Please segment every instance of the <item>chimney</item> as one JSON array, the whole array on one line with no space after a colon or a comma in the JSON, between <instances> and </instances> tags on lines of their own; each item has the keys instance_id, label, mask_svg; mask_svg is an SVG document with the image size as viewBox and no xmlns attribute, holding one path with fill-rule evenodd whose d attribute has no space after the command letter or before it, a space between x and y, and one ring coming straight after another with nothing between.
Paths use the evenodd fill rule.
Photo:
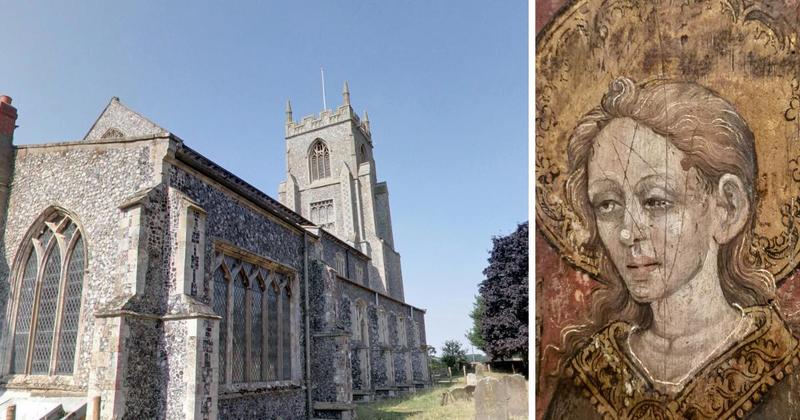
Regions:
<instances>
[{"instance_id":1,"label":"chimney","mask_svg":"<svg viewBox=\"0 0 800 420\"><path fill-rule=\"evenodd\" d=\"M7 207L13 167L14 157L13 135L16 127L17 113L16 108L11 105L12 99L8 96L4 95L0 95L0 229L4 229L7 216Z\"/></svg>"},{"instance_id":2,"label":"chimney","mask_svg":"<svg viewBox=\"0 0 800 420\"><path fill-rule=\"evenodd\" d=\"M16 127L17 113L16 108L11 105L12 101L11 97L4 95L0 95L0 136L9 138L9 142L13 138L13 134Z\"/></svg>"}]
</instances>

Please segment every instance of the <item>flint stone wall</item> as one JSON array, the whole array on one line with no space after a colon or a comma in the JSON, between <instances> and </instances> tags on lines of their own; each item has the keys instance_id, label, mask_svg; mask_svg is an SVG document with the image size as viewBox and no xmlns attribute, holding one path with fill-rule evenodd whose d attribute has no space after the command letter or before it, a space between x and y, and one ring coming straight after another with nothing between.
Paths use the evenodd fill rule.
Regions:
<instances>
[{"instance_id":1,"label":"flint stone wall","mask_svg":"<svg viewBox=\"0 0 800 420\"><path fill-rule=\"evenodd\" d=\"M82 326L76 350L77 362L72 379L76 390L87 390L89 366L95 328L94 314L99 305L106 304L115 295L115 287L119 282L121 256L119 250L121 213L118 207L137 192L155 186L158 182L159 172L154 169L160 159L155 156L159 144L163 146L167 139L137 141L85 143L59 143L43 146L18 146L15 152L14 170L9 198L8 218L2 241L2 260L0 264L0 312L8 315L8 303L13 296L9 272L26 234L38 217L51 206L58 206L73 214L84 235L87 254L87 262L80 322ZM152 295L159 295L159 282L157 277L145 286ZM0 352L5 358L11 352L5 347L8 337L2 337ZM0 328L4 335L8 333L5 323L9 316L2 316L0 320ZM148 404L158 406L161 397L149 398ZM158 371L148 371L149 365L142 368L152 377L159 377Z\"/></svg>"},{"instance_id":2,"label":"flint stone wall","mask_svg":"<svg viewBox=\"0 0 800 420\"><path fill-rule=\"evenodd\" d=\"M265 419L280 419L284 420L299 419L306 419L306 409L305 390L299 389L274 390L267 395L261 394L248 395L231 398L221 397L218 402L218 415L220 420Z\"/></svg>"},{"instance_id":3,"label":"flint stone wall","mask_svg":"<svg viewBox=\"0 0 800 420\"><path fill-rule=\"evenodd\" d=\"M206 211L205 270L206 274L202 287L198 286L195 297L204 303L211 304L214 246L215 240L221 240L234 246L274 261L296 270L299 276L299 320L303 319L304 285L302 280L303 266L303 234L292 230L278 222L273 218L244 204L231 193L202 176L171 164L169 170L169 186L182 193ZM298 384L225 395L220 393L218 404L218 418L303 418L305 411L305 393L300 382L294 381ZM292 378L303 378L305 370L305 324L301 321L291 332L298 340L297 364L293 364ZM177 234L178 222L173 221L171 234L173 247L171 255L177 255ZM174 258L169 269L174 280L175 263ZM183 349L177 348L176 360L180 359ZM172 281L169 289L174 292L176 280ZM167 334L166 341L173 338Z\"/></svg>"}]
</instances>

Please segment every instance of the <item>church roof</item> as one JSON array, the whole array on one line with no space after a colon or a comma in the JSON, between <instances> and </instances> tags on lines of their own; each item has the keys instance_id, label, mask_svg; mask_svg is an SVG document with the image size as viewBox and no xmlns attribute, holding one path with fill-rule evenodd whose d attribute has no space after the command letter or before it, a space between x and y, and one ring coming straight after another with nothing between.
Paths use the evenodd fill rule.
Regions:
<instances>
[{"instance_id":1,"label":"church roof","mask_svg":"<svg viewBox=\"0 0 800 420\"><path fill-rule=\"evenodd\" d=\"M279 216L298 225L300 227L315 225L268 195L196 151L185 145L185 143L173 135L172 137L178 140L179 145L176 151L176 157L208 176L209 176L229 188Z\"/></svg>"}]
</instances>

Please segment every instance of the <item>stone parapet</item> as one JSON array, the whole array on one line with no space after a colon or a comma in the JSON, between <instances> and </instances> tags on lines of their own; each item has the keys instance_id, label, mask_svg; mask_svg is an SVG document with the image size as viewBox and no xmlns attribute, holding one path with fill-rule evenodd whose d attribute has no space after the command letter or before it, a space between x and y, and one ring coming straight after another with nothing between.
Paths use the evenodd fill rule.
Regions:
<instances>
[{"instance_id":1,"label":"stone parapet","mask_svg":"<svg viewBox=\"0 0 800 420\"><path fill-rule=\"evenodd\" d=\"M341 105L334 111L328 109L324 110L318 115L310 115L303 117L298 123L292 120L286 121L286 138L288 138L326 127L332 125L348 121L352 121L367 138L371 140L371 134L368 127L362 121L349 105Z\"/></svg>"}]
</instances>

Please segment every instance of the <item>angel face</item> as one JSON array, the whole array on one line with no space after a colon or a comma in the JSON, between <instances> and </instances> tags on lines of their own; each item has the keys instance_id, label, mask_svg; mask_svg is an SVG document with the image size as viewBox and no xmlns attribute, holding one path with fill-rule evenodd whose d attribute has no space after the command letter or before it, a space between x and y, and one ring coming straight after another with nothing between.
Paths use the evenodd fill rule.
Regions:
<instances>
[{"instance_id":1,"label":"angel face","mask_svg":"<svg viewBox=\"0 0 800 420\"><path fill-rule=\"evenodd\" d=\"M667 297L690 281L702 268L714 243L712 232L714 214L709 203L710 194L706 192L695 168L684 169L681 163L686 156L665 137L629 118L618 118L610 122L596 137L588 167L588 196L593 209L597 228L608 255L616 267L632 297L642 304Z\"/></svg>"}]
</instances>

